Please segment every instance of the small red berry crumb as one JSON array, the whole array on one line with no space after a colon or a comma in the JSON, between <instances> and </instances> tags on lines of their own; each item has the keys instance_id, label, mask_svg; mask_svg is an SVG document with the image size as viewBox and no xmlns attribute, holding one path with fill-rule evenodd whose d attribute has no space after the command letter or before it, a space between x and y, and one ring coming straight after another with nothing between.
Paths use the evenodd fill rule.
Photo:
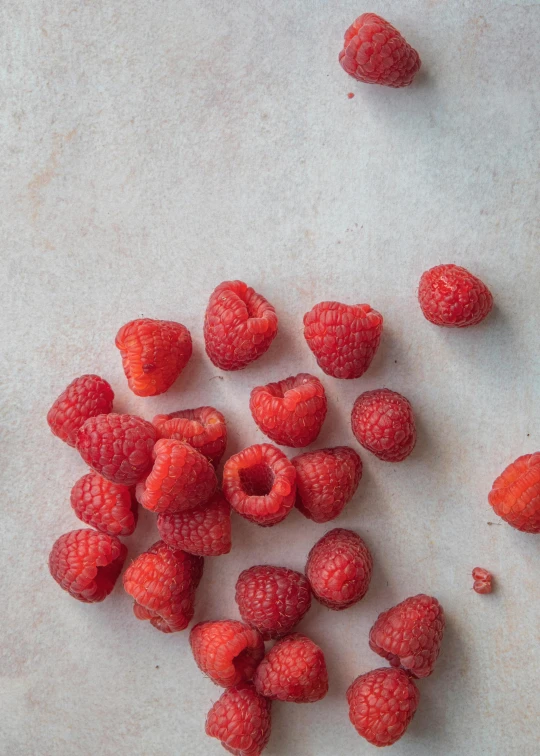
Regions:
<instances>
[{"instance_id":1,"label":"small red berry crumb","mask_svg":"<svg viewBox=\"0 0 540 756\"><path fill-rule=\"evenodd\" d=\"M353 433L361 445L380 459L389 462L401 462L412 452L416 442L416 430L411 404L405 397L398 393L385 388L365 392L358 397L353 407L351 419Z\"/></svg>"},{"instance_id":2,"label":"small red berry crumb","mask_svg":"<svg viewBox=\"0 0 540 756\"><path fill-rule=\"evenodd\" d=\"M513 527L521 531L532 533L540 533L540 451L532 454L523 455L510 464L495 481L489 494L488 499L496 514Z\"/></svg>"},{"instance_id":3,"label":"small red berry crumb","mask_svg":"<svg viewBox=\"0 0 540 756\"><path fill-rule=\"evenodd\" d=\"M231 549L231 509L221 492L217 491L209 502L193 509L173 513L167 512L159 514L157 521L157 525L160 536L171 547L181 549L190 553L202 556L217 556L229 553Z\"/></svg>"},{"instance_id":4,"label":"small red berry crumb","mask_svg":"<svg viewBox=\"0 0 540 756\"><path fill-rule=\"evenodd\" d=\"M215 683L224 687L229 687L252 679L255 670L264 656L264 641L257 630L241 622L229 620L201 622L193 627L190 634L190 642L195 661L201 670Z\"/></svg>"},{"instance_id":5,"label":"small red berry crumb","mask_svg":"<svg viewBox=\"0 0 540 756\"><path fill-rule=\"evenodd\" d=\"M252 683L241 683L227 689L209 711L206 721L206 734L219 740L226 751L238 756L260 756L268 742L271 731L271 701L257 693Z\"/></svg>"},{"instance_id":6,"label":"small red berry crumb","mask_svg":"<svg viewBox=\"0 0 540 756\"><path fill-rule=\"evenodd\" d=\"M254 676L254 686L259 693L271 699L299 703L311 703L321 700L328 693L328 675L324 655L321 649L306 636L299 634L292 634L277 642L258 666Z\"/></svg>"},{"instance_id":7,"label":"small red berry crumb","mask_svg":"<svg viewBox=\"0 0 540 756\"><path fill-rule=\"evenodd\" d=\"M347 95L347 97L350 99L354 98L354 93L350 92Z\"/></svg>"},{"instance_id":8,"label":"small red berry crumb","mask_svg":"<svg viewBox=\"0 0 540 756\"><path fill-rule=\"evenodd\" d=\"M73 448L76 444L77 433L88 418L111 412L114 398L114 393L108 382L96 375L89 374L81 376L70 383L55 401L47 414L47 421L53 434Z\"/></svg>"},{"instance_id":9,"label":"small red berry crumb","mask_svg":"<svg viewBox=\"0 0 540 756\"><path fill-rule=\"evenodd\" d=\"M492 592L492 576L490 572L483 568L477 567L472 570L472 575L474 582L473 587L474 591L480 594L488 594Z\"/></svg>"},{"instance_id":10,"label":"small red berry crumb","mask_svg":"<svg viewBox=\"0 0 540 756\"><path fill-rule=\"evenodd\" d=\"M217 410L212 407L205 406L200 408L177 411L166 415L158 415L153 418L153 425L157 428L159 437L175 439L187 443L209 459L216 468L224 453L227 441L227 430L224 416Z\"/></svg>"},{"instance_id":11,"label":"small red berry crumb","mask_svg":"<svg viewBox=\"0 0 540 756\"><path fill-rule=\"evenodd\" d=\"M492 294L483 282L464 268L453 264L445 264L434 267L422 274L420 281L418 295L419 302L423 313L427 320L436 325L446 327L461 328L475 325L482 321L491 311L493 304Z\"/></svg>"},{"instance_id":12,"label":"small red berry crumb","mask_svg":"<svg viewBox=\"0 0 540 756\"><path fill-rule=\"evenodd\" d=\"M124 536L130 535L134 532L137 521L137 504L133 489L125 486L112 483L95 472L91 472L79 479L72 488L70 497L71 505L77 517L87 524L109 535Z\"/></svg>"}]
</instances>

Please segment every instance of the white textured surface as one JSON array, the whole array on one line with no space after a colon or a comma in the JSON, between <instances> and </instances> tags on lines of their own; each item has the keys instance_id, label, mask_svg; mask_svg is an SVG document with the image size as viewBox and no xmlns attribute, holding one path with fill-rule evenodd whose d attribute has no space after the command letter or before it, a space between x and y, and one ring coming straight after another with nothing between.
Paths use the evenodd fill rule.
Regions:
<instances>
[{"instance_id":1,"label":"white textured surface","mask_svg":"<svg viewBox=\"0 0 540 756\"><path fill-rule=\"evenodd\" d=\"M370 303L385 315L385 332L378 356L366 377L350 383L324 378L331 409L317 446L354 442L348 424L353 399L363 390L386 384L411 398L419 424L419 445L409 461L392 467L362 452L365 473L357 496L336 524L357 528L374 551L375 568L371 590L359 605L339 615L315 605L301 625L326 651L331 680L329 696L316 705L276 704L268 756L326 756L374 752L348 724L344 692L354 676L382 664L367 646L367 633L379 611L415 592L432 592L443 602L449 621L435 675L420 682L421 704L407 735L392 749L396 756L537 755L539 730L539 537L518 533L497 520L485 500L492 481L511 459L540 447L538 332L538 51L539 3L474 0L379 0L375 7L345 2L174 0L144 1L4 0L0 9L2 117L1 164L2 346L2 486L0 751L11 756L195 756L225 753L204 735L204 714L221 691L200 675L189 653L187 632L166 637L134 618L120 584L102 605L83 606L62 593L47 574L47 554L56 536L79 525L67 503L71 484L86 470L75 452L50 435L44 419L52 399L81 372L97 372L112 381L119 409L145 415L208 403L224 410L231 428L230 453L261 439L247 411L250 387L316 366L301 334L301 315L321 298ZM267 296L280 314L280 334L265 357L240 374L219 374L204 356L201 319L210 290L222 279L241 277ZM232 587L240 570L262 560L302 569L309 546L326 530L293 513L285 523L268 531L235 519L233 553L207 564L195 619L237 616ZM121 323L142 315L183 321L192 331L197 353L176 386L162 398L141 400L129 395L113 340ZM416 84L404 92L364 86L345 76L336 61L344 28L365 9L388 17L419 50L425 67ZM446 331L428 325L416 304L415 289L422 270L440 262L462 263L483 278L495 295L496 309L487 322L469 331ZM497 592L485 598L471 592L470 570L480 564L496 574ZM131 558L157 538L152 517L142 512L140 527L128 543Z\"/></svg>"}]
</instances>

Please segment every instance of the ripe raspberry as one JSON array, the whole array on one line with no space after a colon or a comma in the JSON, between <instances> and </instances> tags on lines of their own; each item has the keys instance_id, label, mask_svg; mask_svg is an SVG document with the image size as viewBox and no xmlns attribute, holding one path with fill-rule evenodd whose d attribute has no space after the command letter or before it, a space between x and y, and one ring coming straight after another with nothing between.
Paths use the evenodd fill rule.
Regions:
<instances>
[{"instance_id":1,"label":"ripe raspberry","mask_svg":"<svg viewBox=\"0 0 540 756\"><path fill-rule=\"evenodd\" d=\"M380 84L396 88L409 86L422 65L418 54L392 25L378 15L371 13L364 13L345 32L343 49L339 55L339 60L344 70L354 78L365 83Z\"/></svg>"},{"instance_id":2,"label":"ripe raspberry","mask_svg":"<svg viewBox=\"0 0 540 756\"><path fill-rule=\"evenodd\" d=\"M252 679L255 670L264 656L264 642L257 630L241 622L230 620L201 622L193 627L190 634L190 642L195 661L201 670L215 683L224 687L229 687Z\"/></svg>"},{"instance_id":3,"label":"ripe raspberry","mask_svg":"<svg viewBox=\"0 0 540 756\"><path fill-rule=\"evenodd\" d=\"M204 333L206 351L212 363L222 370L237 370L242 369L266 352L277 333L278 321L275 309L260 295L241 281L227 281L219 285L211 295L205 314Z\"/></svg>"},{"instance_id":4,"label":"ripe raspberry","mask_svg":"<svg viewBox=\"0 0 540 756\"><path fill-rule=\"evenodd\" d=\"M59 537L53 546L49 556L49 570L55 581L73 597L85 603L101 602L110 594L120 573L127 554L127 548L116 537L90 529L81 529L69 532Z\"/></svg>"},{"instance_id":5,"label":"ripe raspberry","mask_svg":"<svg viewBox=\"0 0 540 756\"><path fill-rule=\"evenodd\" d=\"M82 376L72 381L54 402L47 415L47 421L52 433L70 446L75 447L77 433L86 420L97 415L110 413L113 405L114 393L108 382L96 375L90 375Z\"/></svg>"},{"instance_id":6,"label":"ripe raspberry","mask_svg":"<svg viewBox=\"0 0 540 756\"><path fill-rule=\"evenodd\" d=\"M204 559L170 547L162 541L157 541L145 552L139 555L126 570L123 579L125 591L134 598L133 612L139 620L148 620L156 628L165 633L177 632L186 629L194 614L195 593L202 576Z\"/></svg>"},{"instance_id":7,"label":"ripe raspberry","mask_svg":"<svg viewBox=\"0 0 540 756\"><path fill-rule=\"evenodd\" d=\"M251 521L263 526L275 525L285 518L294 504L296 489L295 481L296 475L295 468L280 450L268 443L249 447L229 458L225 464L223 472L223 492L225 497L236 512Z\"/></svg>"},{"instance_id":8,"label":"ripe raspberry","mask_svg":"<svg viewBox=\"0 0 540 756\"><path fill-rule=\"evenodd\" d=\"M347 700L349 704L349 717L358 734L377 747L390 746L403 736L417 709L420 694L418 689L407 673L400 669L379 668L356 678L347 691Z\"/></svg>"},{"instance_id":9,"label":"ripe raspberry","mask_svg":"<svg viewBox=\"0 0 540 756\"><path fill-rule=\"evenodd\" d=\"M112 483L96 473L93 472L85 475L76 482L71 491L71 505L77 517L87 524L108 535L125 536L131 535L134 531L137 523L137 504L133 490L125 486Z\"/></svg>"},{"instance_id":10,"label":"ripe raspberry","mask_svg":"<svg viewBox=\"0 0 540 756\"><path fill-rule=\"evenodd\" d=\"M426 319L438 326L462 328L475 325L482 321L491 311L493 303L492 294L482 281L473 275L467 269L451 264L437 266L423 273L420 280L418 295L420 306Z\"/></svg>"},{"instance_id":11,"label":"ripe raspberry","mask_svg":"<svg viewBox=\"0 0 540 756\"><path fill-rule=\"evenodd\" d=\"M116 336L115 344L121 353L124 371L130 388L137 396L152 396L164 393L171 387L187 364L192 354L192 340L188 329L176 322L144 318L132 321L121 327Z\"/></svg>"},{"instance_id":12,"label":"ripe raspberry","mask_svg":"<svg viewBox=\"0 0 540 756\"><path fill-rule=\"evenodd\" d=\"M156 415L152 422L157 429L160 437L175 439L187 443L209 459L216 468L224 453L227 441L227 430L224 416L217 410L212 407L200 407L192 410L182 410L166 415Z\"/></svg>"},{"instance_id":13,"label":"ripe raspberry","mask_svg":"<svg viewBox=\"0 0 540 756\"><path fill-rule=\"evenodd\" d=\"M254 676L254 683L256 690L267 698L296 703L309 703L321 700L328 691L328 675L323 651L312 641L302 634L292 634L277 642L259 665Z\"/></svg>"},{"instance_id":14,"label":"ripe raspberry","mask_svg":"<svg viewBox=\"0 0 540 756\"><path fill-rule=\"evenodd\" d=\"M409 401L400 394L385 388L365 392L358 397L353 407L351 419L352 429L356 438L361 445L380 459L389 462L399 462L405 459L412 451L416 442L416 431L412 408Z\"/></svg>"},{"instance_id":15,"label":"ripe raspberry","mask_svg":"<svg viewBox=\"0 0 540 756\"><path fill-rule=\"evenodd\" d=\"M231 549L231 512L229 504L224 498L222 492L217 491L209 502L191 510L180 512L158 514L157 525L160 536L171 547L181 549L190 553L202 556L217 556L229 553Z\"/></svg>"},{"instance_id":16,"label":"ripe raspberry","mask_svg":"<svg viewBox=\"0 0 540 756\"><path fill-rule=\"evenodd\" d=\"M307 579L299 573L288 568L260 565L243 571L237 580L235 597L242 620L259 630L265 641L287 634L298 624L311 606L311 590Z\"/></svg>"},{"instance_id":17,"label":"ripe raspberry","mask_svg":"<svg viewBox=\"0 0 540 756\"><path fill-rule=\"evenodd\" d=\"M362 463L358 454L350 447L337 447L304 453L291 460L297 472L297 484L296 507L308 518L318 523L327 522L337 517L355 493L362 475Z\"/></svg>"},{"instance_id":18,"label":"ripe raspberry","mask_svg":"<svg viewBox=\"0 0 540 756\"><path fill-rule=\"evenodd\" d=\"M540 533L540 451L532 454L523 455L510 464L495 481L489 494L488 499L496 514L513 527L521 531L532 533Z\"/></svg>"},{"instance_id":19,"label":"ripe raspberry","mask_svg":"<svg viewBox=\"0 0 540 756\"><path fill-rule=\"evenodd\" d=\"M226 751L238 756L260 756L267 744L270 737L271 727L271 702L257 693L251 683L242 683L226 690L209 711L206 722L206 734L219 740Z\"/></svg>"},{"instance_id":20,"label":"ripe raspberry","mask_svg":"<svg viewBox=\"0 0 540 756\"><path fill-rule=\"evenodd\" d=\"M325 373L336 378L345 379L357 378L364 374L372 362L379 345L383 328L383 316L366 304L356 305L346 305L338 302L326 301L314 306L304 317L304 336L320 367Z\"/></svg>"},{"instance_id":21,"label":"ripe raspberry","mask_svg":"<svg viewBox=\"0 0 540 756\"><path fill-rule=\"evenodd\" d=\"M443 608L435 598L421 594L409 598L385 612L381 613L370 631L369 644L371 649L388 660L393 667L401 666L417 678L427 677L432 673L435 662L439 654L445 623Z\"/></svg>"},{"instance_id":22,"label":"ripe raspberry","mask_svg":"<svg viewBox=\"0 0 540 756\"><path fill-rule=\"evenodd\" d=\"M303 447L312 443L318 436L327 412L327 401L324 387L318 378L306 373L301 373L278 382L254 388L251 393L250 402L250 410L255 422L265 435L278 444L294 447Z\"/></svg>"},{"instance_id":23,"label":"ripe raspberry","mask_svg":"<svg viewBox=\"0 0 540 756\"><path fill-rule=\"evenodd\" d=\"M490 572L485 569L477 567L472 570L472 575L474 582L473 587L474 591L480 594L488 594L492 592L492 576Z\"/></svg>"},{"instance_id":24,"label":"ripe raspberry","mask_svg":"<svg viewBox=\"0 0 540 756\"><path fill-rule=\"evenodd\" d=\"M320 603L334 610L345 609L362 599L367 592L371 578L373 563L371 553L362 539L352 531L340 528L336 528L325 535L313 546L308 556L306 574L314 594Z\"/></svg>"}]
</instances>

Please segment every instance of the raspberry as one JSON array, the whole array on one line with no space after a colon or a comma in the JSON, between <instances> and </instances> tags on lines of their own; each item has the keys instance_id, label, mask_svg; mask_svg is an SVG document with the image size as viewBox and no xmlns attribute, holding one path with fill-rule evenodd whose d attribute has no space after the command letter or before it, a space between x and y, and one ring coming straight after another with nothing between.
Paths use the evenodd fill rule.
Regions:
<instances>
[{"instance_id":1,"label":"raspberry","mask_svg":"<svg viewBox=\"0 0 540 756\"><path fill-rule=\"evenodd\" d=\"M365 13L356 19L345 33L343 50L339 53L339 61L343 69L354 78L365 83L380 84L396 88L409 86L422 65L418 54L392 25L378 15L371 13Z\"/></svg>"},{"instance_id":2,"label":"raspberry","mask_svg":"<svg viewBox=\"0 0 540 756\"><path fill-rule=\"evenodd\" d=\"M347 699L349 706L349 717L358 734L377 747L390 746L403 736L417 709L420 694L412 679L402 669L380 668L357 677L347 691Z\"/></svg>"},{"instance_id":3,"label":"raspberry","mask_svg":"<svg viewBox=\"0 0 540 756\"><path fill-rule=\"evenodd\" d=\"M369 642L370 648L388 661L395 667L401 666L417 678L427 677L432 673L435 662L439 654L445 623L444 611L438 601L432 597L422 594L409 598L385 612L381 613L370 631Z\"/></svg>"},{"instance_id":4,"label":"raspberry","mask_svg":"<svg viewBox=\"0 0 540 756\"><path fill-rule=\"evenodd\" d=\"M363 598L368 589L371 578L373 563L371 553L362 539L352 531L340 528L336 528L325 535L313 546L308 556L306 574L314 594L320 603L334 610L346 609Z\"/></svg>"},{"instance_id":5,"label":"raspberry","mask_svg":"<svg viewBox=\"0 0 540 756\"><path fill-rule=\"evenodd\" d=\"M227 441L227 430L224 416L217 410L212 407L205 406L194 409L183 410L164 415L156 415L152 422L157 429L160 437L175 439L187 443L209 459L216 468L224 453Z\"/></svg>"},{"instance_id":6,"label":"raspberry","mask_svg":"<svg viewBox=\"0 0 540 756\"><path fill-rule=\"evenodd\" d=\"M110 413L113 405L114 393L108 382L96 375L89 375L82 376L72 381L54 402L47 415L47 421L52 433L70 446L75 447L77 433L86 420L97 415Z\"/></svg>"},{"instance_id":7,"label":"raspberry","mask_svg":"<svg viewBox=\"0 0 540 756\"><path fill-rule=\"evenodd\" d=\"M260 295L241 281L227 281L219 285L211 295L205 314L204 333L206 352L212 363L222 370L241 370L266 352L277 333L278 321L275 309Z\"/></svg>"},{"instance_id":8,"label":"raspberry","mask_svg":"<svg viewBox=\"0 0 540 756\"><path fill-rule=\"evenodd\" d=\"M323 651L312 641L302 634L292 634L277 642L259 665L254 676L254 683L256 690L267 698L296 703L309 703L321 700L328 691L328 675Z\"/></svg>"},{"instance_id":9,"label":"raspberry","mask_svg":"<svg viewBox=\"0 0 540 756\"><path fill-rule=\"evenodd\" d=\"M127 548L116 537L90 529L81 529L69 532L59 537L53 546L49 556L49 570L55 581L74 598L85 603L102 602L111 592L120 573L127 554Z\"/></svg>"},{"instance_id":10,"label":"raspberry","mask_svg":"<svg viewBox=\"0 0 540 756\"><path fill-rule=\"evenodd\" d=\"M123 580L126 592L134 598L133 612L139 620L148 620L156 628L165 633L181 631L187 627L194 614L195 593L202 576L204 562L202 558L170 547L162 541L158 541L135 559L125 572Z\"/></svg>"},{"instance_id":11,"label":"raspberry","mask_svg":"<svg viewBox=\"0 0 540 756\"><path fill-rule=\"evenodd\" d=\"M215 683L224 687L229 687L252 679L255 670L264 656L264 642L257 630L241 622L229 620L202 622L194 626L190 634L190 642L195 661L201 670Z\"/></svg>"},{"instance_id":12,"label":"raspberry","mask_svg":"<svg viewBox=\"0 0 540 756\"><path fill-rule=\"evenodd\" d=\"M221 745L229 752L237 756L259 756L267 745L271 731L271 702L256 692L254 686L250 683L242 683L226 690L209 711L206 721L206 734L221 741Z\"/></svg>"},{"instance_id":13,"label":"raspberry","mask_svg":"<svg viewBox=\"0 0 540 756\"><path fill-rule=\"evenodd\" d=\"M492 576L490 572L485 569L477 567L472 570L472 575L474 582L473 587L474 591L480 594L488 594L492 592Z\"/></svg>"},{"instance_id":14,"label":"raspberry","mask_svg":"<svg viewBox=\"0 0 540 756\"><path fill-rule=\"evenodd\" d=\"M167 544L174 548L179 548L190 553L202 556L217 556L229 553L231 549L231 508L220 492L216 492L209 502L196 508L181 512L158 514L157 525L160 536Z\"/></svg>"},{"instance_id":15,"label":"raspberry","mask_svg":"<svg viewBox=\"0 0 540 756\"><path fill-rule=\"evenodd\" d=\"M128 486L134 485L145 473L151 464L153 447L156 440L156 430L150 423L136 416L110 413L89 418L78 431L76 446L84 461L98 473L113 483Z\"/></svg>"},{"instance_id":16,"label":"raspberry","mask_svg":"<svg viewBox=\"0 0 540 756\"><path fill-rule=\"evenodd\" d=\"M236 512L251 521L263 526L275 525L285 518L294 504L296 489L295 481L296 475L295 468L280 450L268 443L249 447L229 458L225 464L223 472L223 490L225 497Z\"/></svg>"},{"instance_id":17,"label":"raspberry","mask_svg":"<svg viewBox=\"0 0 540 756\"><path fill-rule=\"evenodd\" d=\"M451 264L437 266L423 273L420 279L418 297L421 309L426 319L438 326L461 328L475 325L482 321L491 311L493 303L492 294L482 281L473 275L467 269Z\"/></svg>"},{"instance_id":18,"label":"raspberry","mask_svg":"<svg viewBox=\"0 0 540 756\"><path fill-rule=\"evenodd\" d=\"M124 371L130 388L137 396L146 397L164 393L171 387L187 364L192 354L192 340L188 329L176 322L144 318L132 321L121 327L116 336L115 344L121 353Z\"/></svg>"},{"instance_id":19,"label":"raspberry","mask_svg":"<svg viewBox=\"0 0 540 756\"><path fill-rule=\"evenodd\" d=\"M357 378L364 374L372 362L380 342L383 326L383 316L366 304L356 305L347 305L331 301L325 301L314 306L304 317L304 336L320 367L325 373L336 378L345 379Z\"/></svg>"},{"instance_id":20,"label":"raspberry","mask_svg":"<svg viewBox=\"0 0 540 756\"><path fill-rule=\"evenodd\" d=\"M250 400L250 410L255 422L265 435L278 444L293 447L303 447L312 443L318 436L327 412L327 401L324 388L319 379L305 372L278 382L256 387L252 390Z\"/></svg>"},{"instance_id":21,"label":"raspberry","mask_svg":"<svg viewBox=\"0 0 540 756\"><path fill-rule=\"evenodd\" d=\"M112 483L96 473L92 472L85 475L76 482L71 491L71 505L77 517L87 524L108 535L125 536L131 535L134 531L137 523L137 503L132 490L125 486Z\"/></svg>"},{"instance_id":22,"label":"raspberry","mask_svg":"<svg viewBox=\"0 0 540 756\"><path fill-rule=\"evenodd\" d=\"M513 527L521 531L532 533L540 533L540 451L532 454L523 455L510 464L495 481L489 494L488 499L496 514Z\"/></svg>"},{"instance_id":23,"label":"raspberry","mask_svg":"<svg viewBox=\"0 0 540 756\"><path fill-rule=\"evenodd\" d=\"M297 484L296 507L308 518L318 523L327 522L337 517L355 493L362 475L362 463L358 454L350 447L337 447L304 453L291 460L296 470Z\"/></svg>"},{"instance_id":24,"label":"raspberry","mask_svg":"<svg viewBox=\"0 0 540 756\"><path fill-rule=\"evenodd\" d=\"M385 388L365 392L358 397L353 407L351 419L352 430L356 438L361 445L380 459L389 462L401 462L412 452L416 442L416 431L412 408L409 401L403 396L398 393Z\"/></svg>"},{"instance_id":25,"label":"raspberry","mask_svg":"<svg viewBox=\"0 0 540 756\"><path fill-rule=\"evenodd\" d=\"M298 624L311 606L311 590L307 579L299 573L288 568L260 565L243 571L237 580L235 597L242 619L259 631L265 640L277 638L289 632Z\"/></svg>"}]
</instances>

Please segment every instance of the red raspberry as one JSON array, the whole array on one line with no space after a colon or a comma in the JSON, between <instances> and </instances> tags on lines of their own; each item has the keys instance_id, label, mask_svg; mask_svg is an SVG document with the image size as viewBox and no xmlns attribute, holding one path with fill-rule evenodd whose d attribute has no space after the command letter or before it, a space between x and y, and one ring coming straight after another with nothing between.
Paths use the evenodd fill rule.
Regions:
<instances>
[{"instance_id":1,"label":"red raspberry","mask_svg":"<svg viewBox=\"0 0 540 756\"><path fill-rule=\"evenodd\" d=\"M280 450L268 443L249 447L229 458L225 464L223 472L223 490L225 497L236 512L251 521L263 526L275 525L285 518L294 504L296 489L295 481L296 475L295 468Z\"/></svg>"},{"instance_id":2,"label":"red raspberry","mask_svg":"<svg viewBox=\"0 0 540 756\"><path fill-rule=\"evenodd\" d=\"M443 608L435 598L421 594L409 598L385 612L381 613L370 631L369 644L371 649L388 660L393 667L401 666L417 678L427 677L432 673L435 662L439 654L445 623Z\"/></svg>"},{"instance_id":3,"label":"red raspberry","mask_svg":"<svg viewBox=\"0 0 540 756\"><path fill-rule=\"evenodd\" d=\"M312 641L302 634L292 634L277 642L259 665L254 676L254 684L257 691L268 698L297 703L309 703L321 700L328 691L328 675L323 651Z\"/></svg>"},{"instance_id":4,"label":"red raspberry","mask_svg":"<svg viewBox=\"0 0 540 756\"><path fill-rule=\"evenodd\" d=\"M401 462L412 452L416 442L416 431L412 408L409 401L400 394L385 388L365 392L358 397L353 407L351 419L352 429L356 438L361 445L380 459L389 462Z\"/></svg>"},{"instance_id":5,"label":"red raspberry","mask_svg":"<svg viewBox=\"0 0 540 756\"><path fill-rule=\"evenodd\" d=\"M96 375L82 375L70 383L53 404L47 415L47 421L52 433L72 447L76 446L77 433L86 420L97 415L110 413L113 405L114 393L108 382Z\"/></svg>"},{"instance_id":6,"label":"red raspberry","mask_svg":"<svg viewBox=\"0 0 540 756\"><path fill-rule=\"evenodd\" d=\"M311 606L311 590L307 579L296 571L282 567L260 565L243 571L237 580L235 597L242 619L259 631L265 640L279 637L289 632L298 624Z\"/></svg>"},{"instance_id":7,"label":"red raspberry","mask_svg":"<svg viewBox=\"0 0 540 756\"><path fill-rule=\"evenodd\" d=\"M336 527L325 535L313 546L308 556L306 574L314 594L318 601L329 608L336 610L346 609L363 598L368 589L371 578L373 563L371 553L362 539L352 531Z\"/></svg>"},{"instance_id":8,"label":"red raspberry","mask_svg":"<svg viewBox=\"0 0 540 756\"><path fill-rule=\"evenodd\" d=\"M383 316L366 304L356 305L347 305L331 301L325 301L314 306L304 317L304 336L320 367L325 373L336 378L345 379L357 378L364 374L372 362L379 345L383 328Z\"/></svg>"},{"instance_id":9,"label":"red raspberry","mask_svg":"<svg viewBox=\"0 0 540 756\"><path fill-rule=\"evenodd\" d=\"M491 311L493 303L492 294L482 281L473 275L467 269L451 264L437 266L423 273L420 280L418 295L419 302L425 318L434 324L439 326L461 328L475 325L482 321Z\"/></svg>"},{"instance_id":10,"label":"red raspberry","mask_svg":"<svg viewBox=\"0 0 540 756\"><path fill-rule=\"evenodd\" d=\"M179 548L190 553L202 556L217 556L229 553L231 549L231 512L229 504L224 498L222 492L217 491L209 502L196 508L181 512L158 514L157 525L160 536L167 544L174 548Z\"/></svg>"},{"instance_id":11,"label":"red raspberry","mask_svg":"<svg viewBox=\"0 0 540 756\"><path fill-rule=\"evenodd\" d=\"M297 472L297 486L296 507L308 518L318 523L325 523L337 517L355 493L362 475L362 463L358 454L349 447L337 447L304 453L291 460Z\"/></svg>"},{"instance_id":12,"label":"red raspberry","mask_svg":"<svg viewBox=\"0 0 540 756\"><path fill-rule=\"evenodd\" d=\"M344 70L354 78L365 83L380 84L396 88L409 86L422 64L418 54L392 25L378 15L371 13L364 13L345 32L343 49L339 55L339 60Z\"/></svg>"},{"instance_id":13,"label":"red raspberry","mask_svg":"<svg viewBox=\"0 0 540 756\"><path fill-rule=\"evenodd\" d=\"M137 504L133 490L125 486L112 483L93 471L79 479L72 488L70 498L72 507L77 517L87 524L102 532L118 536L128 536L134 532L137 522Z\"/></svg>"},{"instance_id":14,"label":"red raspberry","mask_svg":"<svg viewBox=\"0 0 540 756\"><path fill-rule=\"evenodd\" d=\"M241 622L229 620L202 622L194 626L190 634L190 642L195 661L201 670L215 683L224 687L229 687L252 679L255 670L264 656L264 642L257 630Z\"/></svg>"},{"instance_id":15,"label":"red raspberry","mask_svg":"<svg viewBox=\"0 0 540 756\"><path fill-rule=\"evenodd\" d=\"M485 569L477 567L472 570L472 575L474 582L473 587L474 591L480 594L488 594L492 592L492 576L490 572Z\"/></svg>"},{"instance_id":16,"label":"red raspberry","mask_svg":"<svg viewBox=\"0 0 540 756\"><path fill-rule=\"evenodd\" d=\"M209 711L206 722L206 734L219 740L226 751L238 756L259 756L267 745L271 731L271 702L257 693L251 683L242 683L226 690Z\"/></svg>"},{"instance_id":17,"label":"red raspberry","mask_svg":"<svg viewBox=\"0 0 540 756\"><path fill-rule=\"evenodd\" d=\"M278 321L275 309L260 295L241 281L227 281L219 285L211 295L205 314L204 333L206 351L212 363L222 370L237 370L242 369L266 352L277 333Z\"/></svg>"},{"instance_id":18,"label":"red raspberry","mask_svg":"<svg viewBox=\"0 0 540 756\"><path fill-rule=\"evenodd\" d=\"M496 514L513 527L521 531L532 533L540 533L540 451L532 454L523 455L510 464L495 481L489 494L488 499Z\"/></svg>"},{"instance_id":19,"label":"red raspberry","mask_svg":"<svg viewBox=\"0 0 540 756\"><path fill-rule=\"evenodd\" d=\"M101 602L110 594L120 573L127 554L127 549L116 537L90 529L81 529L69 532L59 537L53 546L49 556L49 570L55 581L73 597L85 603Z\"/></svg>"},{"instance_id":20,"label":"red raspberry","mask_svg":"<svg viewBox=\"0 0 540 756\"><path fill-rule=\"evenodd\" d=\"M123 580L126 592L134 598L133 612L139 620L148 620L156 628L165 633L170 633L185 630L194 615L195 593L202 576L204 562L203 558L170 547L162 541L158 541L135 559L125 572Z\"/></svg>"},{"instance_id":21,"label":"red raspberry","mask_svg":"<svg viewBox=\"0 0 540 756\"><path fill-rule=\"evenodd\" d=\"M252 390L250 400L250 410L255 422L265 435L278 444L293 447L303 447L312 443L318 436L327 412L327 401L324 387L318 378L306 373L301 373L278 382L256 387Z\"/></svg>"},{"instance_id":22,"label":"red raspberry","mask_svg":"<svg viewBox=\"0 0 540 756\"><path fill-rule=\"evenodd\" d=\"M349 717L358 734L377 747L390 746L403 736L417 709L420 694L418 689L407 673L400 669L379 668L356 678L347 691L347 700L349 704Z\"/></svg>"},{"instance_id":23,"label":"red raspberry","mask_svg":"<svg viewBox=\"0 0 540 756\"><path fill-rule=\"evenodd\" d=\"M171 387L187 364L192 354L192 340L188 329L176 322L144 318L131 321L118 330L115 343L121 353L124 371L130 388L136 395L144 397L157 395L165 392Z\"/></svg>"},{"instance_id":24,"label":"red raspberry","mask_svg":"<svg viewBox=\"0 0 540 756\"><path fill-rule=\"evenodd\" d=\"M212 407L205 406L190 410L183 410L164 415L156 415L152 422L157 429L160 437L175 439L187 443L209 459L216 468L224 453L227 441L227 430L224 416L217 410Z\"/></svg>"}]
</instances>

